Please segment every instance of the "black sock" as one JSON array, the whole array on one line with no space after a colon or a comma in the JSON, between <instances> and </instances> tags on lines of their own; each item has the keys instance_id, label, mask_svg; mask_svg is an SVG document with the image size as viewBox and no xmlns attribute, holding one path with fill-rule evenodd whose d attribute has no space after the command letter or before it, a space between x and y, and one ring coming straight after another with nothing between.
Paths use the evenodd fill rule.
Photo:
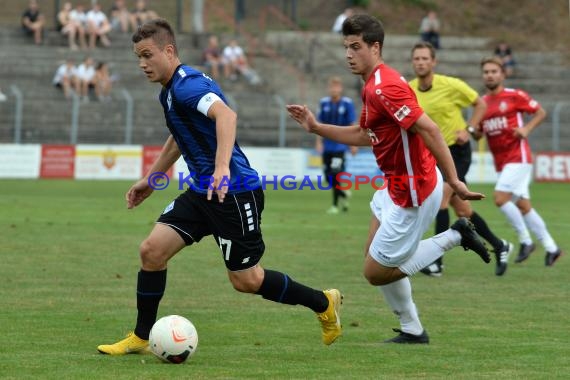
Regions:
<instances>
[{"instance_id":1,"label":"black sock","mask_svg":"<svg viewBox=\"0 0 570 380\"><path fill-rule=\"evenodd\" d=\"M338 173L331 176L332 177L332 181L333 201L333 205L337 207L339 198L344 197L342 198L346 197L346 195L343 190L339 189L340 184L337 179Z\"/></svg>"},{"instance_id":2,"label":"black sock","mask_svg":"<svg viewBox=\"0 0 570 380\"><path fill-rule=\"evenodd\" d=\"M473 223L478 234L490 243L493 248L494 248L495 252L499 252L503 247L503 242L492 233L484 219L475 212L474 211L470 218L471 222Z\"/></svg>"},{"instance_id":3,"label":"black sock","mask_svg":"<svg viewBox=\"0 0 570 380\"><path fill-rule=\"evenodd\" d=\"M449 212L447 208L443 209L440 209L437 214L436 217L435 234L437 234L441 233L445 231L449 228L450 223L450 219ZM442 256L437 259L433 262L441 266L443 265L443 256Z\"/></svg>"},{"instance_id":4,"label":"black sock","mask_svg":"<svg viewBox=\"0 0 570 380\"><path fill-rule=\"evenodd\" d=\"M436 235L445 231L449 229L450 221L449 212L447 208L443 209L440 209L437 214L436 216L435 233Z\"/></svg>"},{"instance_id":5,"label":"black sock","mask_svg":"<svg viewBox=\"0 0 570 380\"><path fill-rule=\"evenodd\" d=\"M134 331L139 338L147 340L151 329L156 320L158 308L166 286L166 278L167 270L157 271L145 271L141 269L138 274L137 291L137 307L138 311L136 327Z\"/></svg>"},{"instance_id":6,"label":"black sock","mask_svg":"<svg viewBox=\"0 0 570 380\"><path fill-rule=\"evenodd\" d=\"M328 306L328 300L322 291L313 289L294 281L286 274L276 271L264 269L264 279L259 289L256 294L260 295L265 299L284 304L295 305L299 304L307 307L318 313L324 312Z\"/></svg>"},{"instance_id":7,"label":"black sock","mask_svg":"<svg viewBox=\"0 0 570 380\"><path fill-rule=\"evenodd\" d=\"M333 188L333 206L337 207L338 205L339 194L337 189Z\"/></svg>"}]
</instances>

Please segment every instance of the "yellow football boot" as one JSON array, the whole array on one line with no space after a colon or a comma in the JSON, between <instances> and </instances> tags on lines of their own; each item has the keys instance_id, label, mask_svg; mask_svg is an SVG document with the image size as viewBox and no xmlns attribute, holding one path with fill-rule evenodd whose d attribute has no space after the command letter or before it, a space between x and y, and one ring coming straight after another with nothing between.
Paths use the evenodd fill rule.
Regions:
<instances>
[{"instance_id":1,"label":"yellow football boot","mask_svg":"<svg viewBox=\"0 0 570 380\"><path fill-rule=\"evenodd\" d=\"M98 351L103 354L114 355L122 355L134 353L144 353L148 352L149 341L140 338L133 333L135 332L130 332L125 339L113 344L107 345L99 345L97 348Z\"/></svg>"},{"instance_id":2,"label":"yellow football boot","mask_svg":"<svg viewBox=\"0 0 570 380\"><path fill-rule=\"evenodd\" d=\"M324 345L331 345L338 337L342 335L342 330L340 320L340 309L342 302L342 296L339 290L335 289L329 289L323 291L329 302L327 309L321 313L317 313L317 316L321 324L322 330L322 338Z\"/></svg>"}]
</instances>

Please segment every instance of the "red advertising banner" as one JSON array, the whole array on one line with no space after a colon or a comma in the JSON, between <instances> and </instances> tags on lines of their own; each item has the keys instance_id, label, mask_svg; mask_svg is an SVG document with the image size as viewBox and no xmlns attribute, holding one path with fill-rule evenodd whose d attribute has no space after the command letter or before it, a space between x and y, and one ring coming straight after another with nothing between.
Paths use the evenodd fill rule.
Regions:
<instances>
[{"instance_id":1,"label":"red advertising banner","mask_svg":"<svg viewBox=\"0 0 570 380\"><path fill-rule=\"evenodd\" d=\"M40 178L74 178L75 146L71 145L42 145L41 150Z\"/></svg>"},{"instance_id":2,"label":"red advertising banner","mask_svg":"<svg viewBox=\"0 0 570 380\"><path fill-rule=\"evenodd\" d=\"M534 180L538 182L570 182L570 152L543 152L535 154L534 167Z\"/></svg>"},{"instance_id":3,"label":"red advertising banner","mask_svg":"<svg viewBox=\"0 0 570 380\"><path fill-rule=\"evenodd\" d=\"M162 149L162 146L143 146L143 159L142 172L142 176L146 175L151 168L152 165L158 157ZM174 165L166 173L169 178L172 179L174 169Z\"/></svg>"}]
</instances>

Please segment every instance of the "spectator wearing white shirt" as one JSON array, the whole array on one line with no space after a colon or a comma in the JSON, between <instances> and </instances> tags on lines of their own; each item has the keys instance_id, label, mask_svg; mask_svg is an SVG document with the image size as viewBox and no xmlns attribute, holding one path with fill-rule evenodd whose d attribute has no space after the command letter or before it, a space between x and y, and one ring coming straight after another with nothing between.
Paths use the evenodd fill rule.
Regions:
<instances>
[{"instance_id":1,"label":"spectator wearing white shirt","mask_svg":"<svg viewBox=\"0 0 570 380\"><path fill-rule=\"evenodd\" d=\"M59 66L56 72L52 81L54 86L63 90L65 98L68 99L72 96L72 87L75 86L76 76L76 68L72 59L67 59L64 63Z\"/></svg>"},{"instance_id":2,"label":"spectator wearing white shirt","mask_svg":"<svg viewBox=\"0 0 570 380\"><path fill-rule=\"evenodd\" d=\"M248 66L246 58L243 49L240 47L235 39L232 39L229 43L224 49L222 54L224 61L228 64L229 68L230 78L232 79L236 79L238 74L242 72L242 70Z\"/></svg>"},{"instance_id":3,"label":"spectator wearing white shirt","mask_svg":"<svg viewBox=\"0 0 570 380\"><path fill-rule=\"evenodd\" d=\"M95 48L97 38L99 38L104 47L110 46L110 42L107 35L111 30L111 25L106 15L101 11L101 7L98 3L94 3L93 8L88 12L86 17L87 21L87 28L89 35L89 45L90 49Z\"/></svg>"},{"instance_id":4,"label":"spectator wearing white shirt","mask_svg":"<svg viewBox=\"0 0 570 380\"><path fill-rule=\"evenodd\" d=\"M83 4L77 4L70 12L69 16L70 20L72 20L82 27L85 31L87 28L87 16L85 10L85 8Z\"/></svg>"},{"instance_id":5,"label":"spectator wearing white shirt","mask_svg":"<svg viewBox=\"0 0 570 380\"><path fill-rule=\"evenodd\" d=\"M335 21L332 28L332 32L337 33L341 33L342 31L342 25L344 21L354 13L352 9L350 8L346 8L343 13L339 14L335 20Z\"/></svg>"},{"instance_id":6,"label":"spectator wearing white shirt","mask_svg":"<svg viewBox=\"0 0 570 380\"><path fill-rule=\"evenodd\" d=\"M95 71L94 62L91 57L87 56L83 62L83 63L78 66L76 72L76 79L75 83L76 93L80 95L85 103L89 101L89 89L94 87Z\"/></svg>"},{"instance_id":7,"label":"spectator wearing white shirt","mask_svg":"<svg viewBox=\"0 0 570 380\"><path fill-rule=\"evenodd\" d=\"M71 50L77 50L78 48L76 41L78 37L82 50L86 47L85 36L85 29L84 24L78 17L78 13L73 10L71 2L65 2L57 16L58 24L58 29L63 34L68 36L69 46Z\"/></svg>"},{"instance_id":8,"label":"spectator wearing white shirt","mask_svg":"<svg viewBox=\"0 0 570 380\"><path fill-rule=\"evenodd\" d=\"M224 49L222 54L224 63L229 66L230 79L233 80L237 79L237 74L243 75L251 85L257 85L261 83L261 79L255 70L250 67L244 52L235 39L232 39Z\"/></svg>"}]
</instances>

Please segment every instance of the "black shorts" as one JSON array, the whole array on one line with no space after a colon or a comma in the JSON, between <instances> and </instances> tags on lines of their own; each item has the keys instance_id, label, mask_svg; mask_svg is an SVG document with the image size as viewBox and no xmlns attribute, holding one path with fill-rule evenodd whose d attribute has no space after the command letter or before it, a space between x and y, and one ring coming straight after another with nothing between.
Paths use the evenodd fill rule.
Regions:
<instances>
[{"instance_id":1,"label":"black shorts","mask_svg":"<svg viewBox=\"0 0 570 380\"><path fill-rule=\"evenodd\" d=\"M333 175L333 176L345 170L345 155L344 151L340 152L324 152L322 157L323 157L324 172L326 177Z\"/></svg>"},{"instance_id":2,"label":"black shorts","mask_svg":"<svg viewBox=\"0 0 570 380\"><path fill-rule=\"evenodd\" d=\"M471 163L472 155L471 146L469 142L462 145L456 144L449 146L450 151L457 173L459 180L465 183L467 182L465 177L470 167Z\"/></svg>"},{"instance_id":3,"label":"black shorts","mask_svg":"<svg viewBox=\"0 0 570 380\"><path fill-rule=\"evenodd\" d=\"M245 270L256 265L262 257L265 247L260 229L261 217L264 206L264 194L261 188L251 191L227 195L223 203L219 203L214 193L211 201L207 200L206 195L199 194L191 190L185 192L168 205L156 222L171 226L182 238L187 245L198 242L205 236L212 235L221 250L223 259L228 270L233 271Z\"/></svg>"}]
</instances>

